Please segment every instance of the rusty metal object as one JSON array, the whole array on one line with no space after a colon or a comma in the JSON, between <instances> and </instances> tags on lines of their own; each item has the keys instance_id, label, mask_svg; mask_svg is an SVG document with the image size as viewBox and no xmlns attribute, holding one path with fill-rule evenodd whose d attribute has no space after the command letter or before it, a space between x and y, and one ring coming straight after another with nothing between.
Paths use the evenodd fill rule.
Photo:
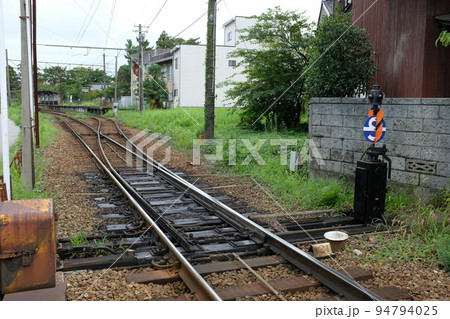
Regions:
<instances>
[{"instance_id":1,"label":"rusty metal object","mask_svg":"<svg viewBox=\"0 0 450 319\"><path fill-rule=\"evenodd\" d=\"M19 148L19 149L16 153L13 160L14 168L15 168L17 172L21 172L22 164L22 148Z\"/></svg>"},{"instance_id":2,"label":"rusty metal object","mask_svg":"<svg viewBox=\"0 0 450 319\"><path fill-rule=\"evenodd\" d=\"M0 294L5 294L28 290L55 287L56 262L55 219L53 211L53 199L40 199L38 200L17 200L0 203Z\"/></svg>"},{"instance_id":3,"label":"rusty metal object","mask_svg":"<svg viewBox=\"0 0 450 319\"><path fill-rule=\"evenodd\" d=\"M6 184L4 183L0 183L0 202L8 201L7 200L7 195Z\"/></svg>"}]
</instances>

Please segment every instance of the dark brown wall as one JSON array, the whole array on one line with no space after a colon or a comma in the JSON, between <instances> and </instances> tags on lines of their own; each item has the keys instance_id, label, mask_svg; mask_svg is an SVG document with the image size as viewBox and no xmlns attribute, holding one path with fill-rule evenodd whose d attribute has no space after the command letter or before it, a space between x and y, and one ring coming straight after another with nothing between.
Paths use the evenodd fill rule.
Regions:
<instances>
[{"instance_id":1,"label":"dark brown wall","mask_svg":"<svg viewBox=\"0 0 450 319\"><path fill-rule=\"evenodd\" d=\"M379 84L388 97L450 97L450 47L445 48L440 45L436 48L434 43L440 32L440 26L433 16L450 13L450 0L353 0L352 8L354 25L367 29L370 39L376 50L376 63L378 70L374 81Z\"/></svg>"}]
</instances>

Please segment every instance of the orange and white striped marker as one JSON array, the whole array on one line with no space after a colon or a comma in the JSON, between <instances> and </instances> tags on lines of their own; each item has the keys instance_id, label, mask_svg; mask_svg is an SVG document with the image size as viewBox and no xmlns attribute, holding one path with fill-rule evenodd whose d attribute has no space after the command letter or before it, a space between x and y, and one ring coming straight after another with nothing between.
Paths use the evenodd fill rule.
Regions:
<instances>
[{"instance_id":1,"label":"orange and white striped marker","mask_svg":"<svg viewBox=\"0 0 450 319\"><path fill-rule=\"evenodd\" d=\"M377 113L378 114L374 114L374 112L371 108L369 111L368 114L369 117L376 116L376 120L375 127L376 127L375 132L375 140L371 143L374 144L381 139L380 138L383 134L383 116L384 118L383 110L380 108Z\"/></svg>"}]
</instances>

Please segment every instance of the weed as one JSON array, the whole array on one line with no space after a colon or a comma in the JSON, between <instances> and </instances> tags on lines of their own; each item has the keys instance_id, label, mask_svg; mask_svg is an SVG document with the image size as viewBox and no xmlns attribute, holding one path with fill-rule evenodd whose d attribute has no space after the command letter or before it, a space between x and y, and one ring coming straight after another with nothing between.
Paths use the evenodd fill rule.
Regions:
<instances>
[{"instance_id":1,"label":"weed","mask_svg":"<svg viewBox=\"0 0 450 319\"><path fill-rule=\"evenodd\" d=\"M437 244L437 253L441 263L446 271L450 273L450 234L446 233L448 234L444 234L438 239Z\"/></svg>"},{"instance_id":2,"label":"weed","mask_svg":"<svg viewBox=\"0 0 450 319\"><path fill-rule=\"evenodd\" d=\"M72 234L71 238L70 242L71 241L72 246L85 246L88 242L84 231L83 231L80 233Z\"/></svg>"}]
</instances>

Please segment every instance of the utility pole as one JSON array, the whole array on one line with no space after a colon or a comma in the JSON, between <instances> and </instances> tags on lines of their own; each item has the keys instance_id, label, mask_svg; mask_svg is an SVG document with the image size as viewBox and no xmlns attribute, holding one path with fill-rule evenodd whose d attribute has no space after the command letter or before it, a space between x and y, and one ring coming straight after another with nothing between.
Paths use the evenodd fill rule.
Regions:
<instances>
[{"instance_id":1,"label":"utility pole","mask_svg":"<svg viewBox=\"0 0 450 319\"><path fill-rule=\"evenodd\" d=\"M9 183L10 179L9 156L9 146L8 123L8 116L7 87L6 79L9 72L7 53L5 46L4 21L3 2L4 1L0 0L0 102L1 112L0 116L1 120L1 128L2 154L3 181L6 185L6 200L11 200L11 184Z\"/></svg>"},{"instance_id":2,"label":"utility pole","mask_svg":"<svg viewBox=\"0 0 450 319\"><path fill-rule=\"evenodd\" d=\"M116 56L115 59L115 78L114 95L114 103L117 103L117 89L118 73L117 68L118 60L118 56Z\"/></svg>"},{"instance_id":3,"label":"utility pole","mask_svg":"<svg viewBox=\"0 0 450 319\"><path fill-rule=\"evenodd\" d=\"M107 105L106 98L106 68L105 57L105 53L103 53L103 78L104 86L103 84L104 94L104 103L103 103L105 107Z\"/></svg>"},{"instance_id":4,"label":"utility pole","mask_svg":"<svg viewBox=\"0 0 450 319\"><path fill-rule=\"evenodd\" d=\"M7 103L8 107L10 107L12 102L11 95L11 88L9 70L9 62L8 55L8 51L6 48L5 52L6 60L6 75L7 93Z\"/></svg>"},{"instance_id":5,"label":"utility pole","mask_svg":"<svg viewBox=\"0 0 450 319\"><path fill-rule=\"evenodd\" d=\"M37 34L36 1L38 0L32 0L32 50L33 72L33 94L34 102L35 110L34 108L35 120L35 129L36 149L40 149L40 143L39 120L39 116L38 93L38 79L37 56Z\"/></svg>"},{"instance_id":6,"label":"utility pole","mask_svg":"<svg viewBox=\"0 0 450 319\"><path fill-rule=\"evenodd\" d=\"M60 66L59 71L59 81L60 97L59 95L60 104L64 103L63 102L63 80L62 82L63 76L63 70Z\"/></svg>"},{"instance_id":7,"label":"utility pole","mask_svg":"<svg viewBox=\"0 0 450 319\"><path fill-rule=\"evenodd\" d=\"M34 173L34 164L33 141L31 114L30 77L29 60L29 50L27 21L26 10L27 0L21 0L20 4L21 34L21 67L22 79L21 83L22 87L21 91L22 99L22 143L22 184L28 188L28 190L32 190L34 187L35 178Z\"/></svg>"},{"instance_id":8,"label":"utility pole","mask_svg":"<svg viewBox=\"0 0 450 319\"><path fill-rule=\"evenodd\" d=\"M214 122L215 114L214 116L215 106L215 72L216 26L216 0L208 0L208 11L207 34L206 56L205 85L205 104L204 109L205 121L204 134L206 139L214 139Z\"/></svg>"},{"instance_id":9,"label":"utility pole","mask_svg":"<svg viewBox=\"0 0 450 319\"><path fill-rule=\"evenodd\" d=\"M140 23L138 26L139 37L138 35L139 49L139 63L138 61L139 66L139 70L138 74L139 80L139 111L141 114L144 109L143 85L144 75L143 51L143 44L145 40L144 33L148 32L142 30L143 27ZM143 28L147 28L149 27L145 27Z\"/></svg>"}]
</instances>

